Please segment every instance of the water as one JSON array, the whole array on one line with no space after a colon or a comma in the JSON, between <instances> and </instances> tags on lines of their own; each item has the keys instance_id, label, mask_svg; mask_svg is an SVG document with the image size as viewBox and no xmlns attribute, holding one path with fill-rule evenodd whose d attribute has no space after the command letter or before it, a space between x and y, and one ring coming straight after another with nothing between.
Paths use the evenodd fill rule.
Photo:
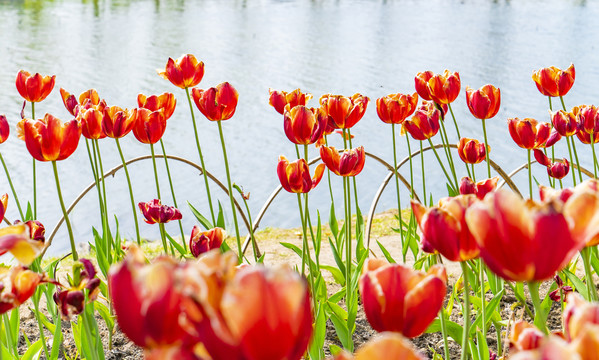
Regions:
<instances>
[{"instance_id":1,"label":"water","mask_svg":"<svg viewBox=\"0 0 599 360\"><path fill-rule=\"evenodd\" d=\"M109 104L134 108L138 93L157 94L167 91L175 93L178 104L164 137L167 152L198 162L185 93L157 75L155 69L163 69L167 59L191 52L204 62L206 73L199 87L206 88L228 80L240 93L237 115L223 124L233 180L252 194L249 203L254 216L279 183L275 169L279 154L292 158L296 152L283 133L281 116L268 105L268 88L291 90L298 87L315 95L311 105L324 93L351 95L360 91L372 100L364 117L352 131L355 145L364 145L366 150L392 163L390 126L381 122L375 112L375 99L392 92L413 92L413 78L418 71L442 72L445 68L460 72L463 90L453 106L463 136L482 138L481 124L468 113L463 92L467 84L475 89L489 82L502 89L502 108L496 117L488 121L492 159L509 172L526 161L526 151L514 145L507 131L507 117L532 117L548 122L548 103L531 81L532 70L552 65L564 68L574 62L577 75L575 85L565 100L568 107L595 101L599 76L597 43L599 27L592 26L599 12L598 3L582 1L356 1L126 1L0 1L0 113L5 113L13 126L19 119L22 101L13 83L19 69L57 75L55 91L35 108L39 118L46 112L68 120L58 90L61 86L75 95L93 86ZM187 200L207 214L203 181L190 167L171 163L187 236L196 222L186 205ZM31 199L31 157L13 131L9 140L0 146L23 202ZM83 139L74 155L58 164L66 203L70 203L92 180ZM50 163L38 164L39 218L50 232L61 215ZM107 181L109 212L118 217L122 235L135 236L124 173L119 172ZM225 182L225 173L216 124L208 121L198 111L199 132L208 170ZM295 195L280 193L265 216L260 226L292 227L300 225ZM78 242L91 241L91 226L100 226L94 189L73 211L72 220ZM366 213L377 188L387 174L384 168L370 159L358 179L361 208ZM136 201L148 201L156 196L150 161L131 165ZM426 155L427 186L437 198L445 194L442 174L432 155ZM113 140L100 141L105 170L121 164ZM325 181L313 193L311 205L328 219L328 193ZM132 135L122 140L127 159L150 153L148 146L137 142ZM57 254L68 250L66 229L61 229L49 253ZM387 187L377 210L397 207L393 187ZM164 202L171 203L163 162L159 162ZM141 223L143 237L158 238L158 227ZM591 164L588 146L577 146L584 165ZM543 167L535 166L535 177L546 184L547 180ZM211 184L213 192L228 210L225 195ZM518 174L516 182L526 191L526 173ZM12 200L7 215L12 220L19 216ZM406 156L405 140L399 138L399 158ZM0 192L11 192L3 175L0 179ZM167 229L173 235L180 234L175 224L168 224ZM484 164L476 167L480 179L486 172ZM568 151L560 145L556 156L565 157ZM451 141L458 143L453 127L449 125ZM340 198L341 181L336 181L335 195ZM403 205L407 206L407 194L404 190ZM339 137L332 142L340 147ZM311 147L311 157L318 153Z\"/></svg>"}]
</instances>

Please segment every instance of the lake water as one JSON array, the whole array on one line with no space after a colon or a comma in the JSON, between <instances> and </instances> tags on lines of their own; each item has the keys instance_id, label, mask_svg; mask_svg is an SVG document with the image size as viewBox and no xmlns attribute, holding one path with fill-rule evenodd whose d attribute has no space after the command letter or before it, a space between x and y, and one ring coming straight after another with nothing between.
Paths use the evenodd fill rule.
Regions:
<instances>
[{"instance_id":1,"label":"lake water","mask_svg":"<svg viewBox=\"0 0 599 360\"><path fill-rule=\"evenodd\" d=\"M599 14L599 3L573 0L533 1L260 1L75 1L68 0L0 1L0 113L6 114L14 130L23 103L14 85L18 70L57 75L55 91L35 108L38 118L47 112L68 120L58 90L61 86L75 95L93 86L109 104L134 108L138 93L157 94L167 91L175 93L179 104L169 123L164 139L167 153L198 161L185 93L157 75L155 69L163 69L168 58L191 52L205 63L205 75L199 87L206 88L228 80L240 93L236 116L223 124L233 180L251 193L250 205L254 216L279 183L275 168L280 153L292 158L296 152L283 133L281 116L268 105L268 88L291 90L298 87L315 95L310 104L315 107L319 96L326 93L351 95L359 91L372 99L365 116L352 131L355 145L364 145L366 150L392 163L391 128L376 117L375 99L390 93L413 92L413 78L418 71L442 72L445 68L460 72L463 90L453 106L463 136L482 138L481 124L468 113L463 89L492 83L503 91L500 114L488 122L492 158L509 172L526 161L526 151L515 146L507 131L507 117L532 117L548 122L548 103L531 81L532 70L552 65L564 68L574 62L578 78L565 100L568 107L597 101L599 77L599 27L594 25ZM171 162L177 193L187 235L196 222L186 205L185 199L207 213L203 181L191 168ZM70 203L92 180L84 140L74 155L58 164L66 203ZM0 145L23 203L30 199L31 184L30 155L13 131L8 141ZM38 164L39 218L50 232L61 216L50 163ZM109 212L117 216L124 236L135 236L124 173L107 180ZM216 124L208 121L196 110L207 170L226 180ZM79 242L91 241L91 226L99 226L97 199L93 190L75 209L71 218ZM288 227L300 225L295 196L281 192L260 225ZM367 212L376 189L387 174L384 168L369 159L358 181L362 211ZM156 196L150 161L130 166L137 201L148 201ZM444 195L444 178L432 155L426 155L427 182L435 197ZM100 141L105 170L121 164L113 140ZM127 159L149 153L148 146L138 143L132 135L122 140ZM312 195L311 206L328 215L328 192L324 181ZM67 229L61 229L50 252L56 254L68 250ZM397 207L392 185L382 197L378 210ZM164 202L171 203L163 163L159 161ZM158 228L139 221L144 237L158 238ZM590 165L590 148L578 145L583 164ZM543 167L535 166L535 176L542 182L547 180ZM228 210L228 200L212 185L212 191ZM11 192L3 174L0 178L0 193ZM400 159L407 153L404 139L398 138ZM19 216L12 200L7 215L12 220ZM516 176L517 183L526 190L526 173ZM176 224L168 224L168 232L179 235ZM568 152L560 145L556 154L563 158ZM486 171L484 164L476 168L480 179ZM451 142L458 140L450 125ZM341 181L335 189L340 198ZM408 205L405 191L403 206ZM311 157L318 154L311 147ZM333 141L339 147L340 138Z\"/></svg>"}]
</instances>

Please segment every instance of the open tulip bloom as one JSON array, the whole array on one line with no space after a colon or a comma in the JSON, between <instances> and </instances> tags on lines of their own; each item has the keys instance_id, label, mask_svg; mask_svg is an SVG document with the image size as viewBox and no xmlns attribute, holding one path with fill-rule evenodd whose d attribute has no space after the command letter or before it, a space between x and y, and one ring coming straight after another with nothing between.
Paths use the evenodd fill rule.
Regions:
<instances>
[{"instance_id":1,"label":"open tulip bloom","mask_svg":"<svg viewBox=\"0 0 599 360\"><path fill-rule=\"evenodd\" d=\"M269 89L269 104L279 113L283 115L285 111L285 108L288 104L291 109L299 105L305 106L308 100L312 99L312 94L306 93L302 93L300 89L297 89L290 92L281 91Z\"/></svg>"}]
</instances>

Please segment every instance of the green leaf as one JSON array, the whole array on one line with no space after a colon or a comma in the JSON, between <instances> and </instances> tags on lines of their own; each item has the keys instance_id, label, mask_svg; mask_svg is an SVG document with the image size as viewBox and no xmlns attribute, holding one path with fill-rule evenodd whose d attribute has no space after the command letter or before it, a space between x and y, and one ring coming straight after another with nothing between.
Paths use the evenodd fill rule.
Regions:
<instances>
[{"instance_id":1,"label":"green leaf","mask_svg":"<svg viewBox=\"0 0 599 360\"><path fill-rule=\"evenodd\" d=\"M320 255L322 239L322 230L321 219L319 211L317 211L317 226L316 237L317 238L313 239L313 244L315 252L315 259L319 259Z\"/></svg>"},{"instance_id":2,"label":"green leaf","mask_svg":"<svg viewBox=\"0 0 599 360\"><path fill-rule=\"evenodd\" d=\"M344 286L345 282L345 276L339 269L332 266L326 265L320 265L320 268L329 271L332 275L335 280L336 283L342 286Z\"/></svg>"},{"instance_id":3,"label":"green leaf","mask_svg":"<svg viewBox=\"0 0 599 360\"><path fill-rule=\"evenodd\" d=\"M114 328L114 319L109 310L105 305L99 302L95 302L95 307L98 312L100 315L104 320L109 331L110 332L112 333Z\"/></svg>"},{"instance_id":4,"label":"green leaf","mask_svg":"<svg viewBox=\"0 0 599 360\"><path fill-rule=\"evenodd\" d=\"M492 316L496 311L501 301L504 291L505 290L501 290L501 292L496 295L486 306L485 311L485 319L487 324L485 324L485 330L487 327L487 325L490 321ZM476 318L472 325L470 329L470 336L474 335L478 326L478 328L482 328L482 314L479 314ZM477 298L479 305L480 310L480 298ZM470 297L473 298L475 297Z\"/></svg>"},{"instance_id":5,"label":"green leaf","mask_svg":"<svg viewBox=\"0 0 599 360\"><path fill-rule=\"evenodd\" d=\"M575 274L564 268L563 272L571 282L573 285L576 291L577 291L583 296L586 301L590 301L588 298L588 293L587 288L583 282L583 281L578 278Z\"/></svg>"},{"instance_id":6,"label":"green leaf","mask_svg":"<svg viewBox=\"0 0 599 360\"><path fill-rule=\"evenodd\" d=\"M52 344L52 348L50 356L53 360L58 358L59 353L60 349L60 344L62 344L63 340L63 336L61 326L61 318L62 317L58 316L56 321L53 341Z\"/></svg>"},{"instance_id":7,"label":"green leaf","mask_svg":"<svg viewBox=\"0 0 599 360\"><path fill-rule=\"evenodd\" d=\"M335 356L343 351L344 350L340 347L334 344L329 344L329 349L332 355Z\"/></svg>"},{"instance_id":8,"label":"green leaf","mask_svg":"<svg viewBox=\"0 0 599 360\"><path fill-rule=\"evenodd\" d=\"M179 244L165 231L165 234L171 244L179 253L182 257L186 255L187 253L183 247Z\"/></svg>"},{"instance_id":9,"label":"green leaf","mask_svg":"<svg viewBox=\"0 0 599 360\"><path fill-rule=\"evenodd\" d=\"M345 288L344 287L342 288L334 294L329 297L328 301L334 303L338 303L345 296L346 292Z\"/></svg>"},{"instance_id":10,"label":"green leaf","mask_svg":"<svg viewBox=\"0 0 599 360\"><path fill-rule=\"evenodd\" d=\"M347 349L351 349L354 345L348 343L348 330L346 322L347 314L344 310L337 305L330 302L327 302L328 309L330 313L329 317L335 328L337 335L343 346Z\"/></svg>"},{"instance_id":11,"label":"green leaf","mask_svg":"<svg viewBox=\"0 0 599 360\"><path fill-rule=\"evenodd\" d=\"M324 308L323 303L319 303L316 316L314 328L314 332L309 349L310 359L320 359L324 357L323 348L326 335L326 325L327 317Z\"/></svg>"},{"instance_id":12,"label":"green leaf","mask_svg":"<svg viewBox=\"0 0 599 360\"><path fill-rule=\"evenodd\" d=\"M43 312L39 311L38 314L42 323L49 331L49 332L54 333L56 329L56 325L50 322Z\"/></svg>"},{"instance_id":13,"label":"green leaf","mask_svg":"<svg viewBox=\"0 0 599 360\"><path fill-rule=\"evenodd\" d=\"M40 338L39 340L32 344L23 355L22 354L21 360L27 360L38 359L41 355L43 348L42 340Z\"/></svg>"},{"instance_id":14,"label":"green leaf","mask_svg":"<svg viewBox=\"0 0 599 360\"><path fill-rule=\"evenodd\" d=\"M221 203L219 200L218 205L219 209L217 217L217 227L222 227L220 228L226 229L225 221L224 216L224 211Z\"/></svg>"},{"instance_id":15,"label":"green leaf","mask_svg":"<svg viewBox=\"0 0 599 360\"><path fill-rule=\"evenodd\" d=\"M187 203L192 213L196 218L201 225L206 229L204 230L209 230L214 227L213 226L208 219L201 214L189 201Z\"/></svg>"},{"instance_id":16,"label":"green leaf","mask_svg":"<svg viewBox=\"0 0 599 360\"><path fill-rule=\"evenodd\" d=\"M396 263L396 262L391 255L387 249L377 240L376 242L383 253L388 262L392 263Z\"/></svg>"},{"instance_id":17,"label":"green leaf","mask_svg":"<svg viewBox=\"0 0 599 360\"><path fill-rule=\"evenodd\" d=\"M35 220L33 216L33 214L32 207L30 202L27 203L27 208L26 213L25 215L26 219L24 219L24 222L32 220Z\"/></svg>"},{"instance_id":18,"label":"green leaf","mask_svg":"<svg viewBox=\"0 0 599 360\"><path fill-rule=\"evenodd\" d=\"M475 335L477 335L477 343L478 357L482 360L489 360L490 355L487 342L486 337L483 333L484 332L479 332Z\"/></svg>"},{"instance_id":19,"label":"green leaf","mask_svg":"<svg viewBox=\"0 0 599 360\"><path fill-rule=\"evenodd\" d=\"M13 339L16 342L15 345L18 345L20 318L19 310L20 309L16 308L11 311L10 318L10 325L12 333Z\"/></svg>"},{"instance_id":20,"label":"green leaf","mask_svg":"<svg viewBox=\"0 0 599 360\"><path fill-rule=\"evenodd\" d=\"M329 237L329 241L332 253L336 264L341 273L344 274L344 278L345 276L346 270L345 265L338 251L338 249L335 245L331 240ZM345 280L343 284L340 283L340 285L344 286Z\"/></svg>"},{"instance_id":21,"label":"green leaf","mask_svg":"<svg viewBox=\"0 0 599 360\"><path fill-rule=\"evenodd\" d=\"M456 323L449 320L446 320L445 322L448 336L450 337L459 344L461 344L463 331L463 327ZM440 319L437 317L429 326L425 332L426 333L432 333L441 332L441 326Z\"/></svg>"},{"instance_id":22,"label":"green leaf","mask_svg":"<svg viewBox=\"0 0 599 360\"><path fill-rule=\"evenodd\" d=\"M329 226L332 233L335 239L338 237L339 232L338 223L336 218L335 211L334 203L331 203L330 211L329 216Z\"/></svg>"}]
</instances>

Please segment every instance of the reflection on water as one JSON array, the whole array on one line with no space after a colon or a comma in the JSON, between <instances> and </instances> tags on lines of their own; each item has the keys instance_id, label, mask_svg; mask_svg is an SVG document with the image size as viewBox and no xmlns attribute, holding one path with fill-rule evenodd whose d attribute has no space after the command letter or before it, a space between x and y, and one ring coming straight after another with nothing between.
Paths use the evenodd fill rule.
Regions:
<instances>
[{"instance_id":1,"label":"reflection on water","mask_svg":"<svg viewBox=\"0 0 599 360\"><path fill-rule=\"evenodd\" d=\"M549 65L564 67L575 62L578 78L566 101L567 106L594 102L599 79L597 41L599 28L591 26L599 11L597 3L581 1L441 1L309 1L149 1L67 1L0 1L0 113L5 113L13 126L19 118L22 102L13 84L19 69L57 75L57 87L47 100L35 107L40 117L46 111L67 119L57 88L62 87L75 94L94 86L110 104L134 108L137 95L172 91L180 102L164 137L167 152L197 161L187 102L183 92L155 74L172 57L191 52L206 63L206 73L200 87L212 86L229 80L241 93L237 114L224 125L234 181L252 193L250 204L255 214L278 183L275 168L279 153L292 157L295 152L283 133L281 117L268 104L268 87L289 90L299 87L317 97L328 92L349 95L359 92L372 98L366 115L353 131L355 144L365 145L366 150L392 162L390 128L379 120L373 105L376 98L394 92L413 92L413 75L422 70L442 71L446 68L460 72L463 88L492 83L502 89L502 107L497 117L489 121L493 159L509 172L525 161L526 153L513 144L507 132L506 118L517 116L548 120L548 101L538 93L531 79L532 70ZM73 157L58 164L67 203L91 182L91 174L83 141ZM24 200L31 187L30 156L14 135L0 147ZM38 165L40 192L39 218L51 229L60 215L50 164ZM118 217L123 235L132 236L133 230L123 173L107 180L109 211ZM181 164L172 164L178 196L207 211L201 177ZM200 118L200 136L208 170L223 180L225 176L216 125ZM294 195L280 194L262 224L273 226L297 226L299 222ZM92 192L73 213L73 221L79 241L90 241L90 225L98 227L97 200ZM382 167L370 160L358 180L362 211L366 212L375 191L386 174ZM155 197L150 162L131 166L137 202ZM469 115L462 92L453 106L464 136L481 138L481 123ZM443 195L442 174L433 157L426 155L427 182L436 197ZM109 139L100 142L106 170L120 164L114 143ZM131 137L122 142L128 158L148 154L148 148ZM313 194L311 204L326 215L328 198L326 186L322 185ZM394 208L393 190L385 192L378 209ZM187 207L183 208L185 230L190 231L195 222ZM55 253L68 248L62 229L54 249ZM143 224L144 236L157 238L157 228ZM591 163L586 147L579 146L584 164ZM547 182L542 168L535 167L536 179ZM8 192L7 180L0 175L0 192ZM8 218L17 218L16 206L11 202ZM407 154L404 140L400 139L400 158ZM568 153L559 146L558 157ZM482 165L477 172L480 178L485 173ZM524 184L525 174L515 179ZM166 188L166 175L160 179ZM458 140L450 129L453 142ZM415 181L422 181L417 171ZM174 224L170 232L178 233Z\"/></svg>"}]
</instances>

